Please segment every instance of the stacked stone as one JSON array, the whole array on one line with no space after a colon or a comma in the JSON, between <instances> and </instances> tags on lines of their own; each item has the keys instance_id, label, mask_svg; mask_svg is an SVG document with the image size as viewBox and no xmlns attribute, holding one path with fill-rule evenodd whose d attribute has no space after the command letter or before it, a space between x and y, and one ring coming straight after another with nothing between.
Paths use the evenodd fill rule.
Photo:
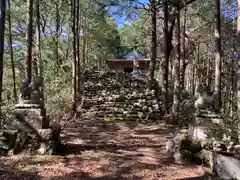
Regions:
<instances>
[{"instance_id":1,"label":"stacked stone","mask_svg":"<svg viewBox=\"0 0 240 180\"><path fill-rule=\"evenodd\" d=\"M57 143L60 143L59 136L60 130L57 124L52 123L50 126L49 121L46 115L46 111L44 107L39 104L24 104L20 103L15 106L15 109L7 120L3 122L3 128L0 132L0 153L3 152L8 153L10 150L14 153L18 153L27 150L31 151L32 153L47 154L53 154L56 150Z\"/></svg>"},{"instance_id":2,"label":"stacked stone","mask_svg":"<svg viewBox=\"0 0 240 180\"><path fill-rule=\"evenodd\" d=\"M125 120L156 119L160 119L160 104L156 98L154 90L148 90L145 82L141 82L133 78L132 74L125 73L105 72L91 72L87 71L84 75L84 90L83 94L82 105L80 108L80 114L83 119L88 119L92 117L97 118L108 120Z\"/></svg>"}]
</instances>

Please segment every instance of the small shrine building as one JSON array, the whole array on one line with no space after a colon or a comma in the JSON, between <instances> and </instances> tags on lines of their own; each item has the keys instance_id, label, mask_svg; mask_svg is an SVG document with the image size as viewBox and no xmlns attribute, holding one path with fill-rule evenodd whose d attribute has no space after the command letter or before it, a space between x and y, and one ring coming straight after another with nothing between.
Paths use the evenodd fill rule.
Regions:
<instances>
[{"instance_id":1,"label":"small shrine building","mask_svg":"<svg viewBox=\"0 0 240 180\"><path fill-rule=\"evenodd\" d=\"M106 63L109 70L112 70L118 72L126 72L128 73L133 72L135 66L136 69L136 67L141 70L143 74L147 74L149 71L150 59L145 56L141 53L140 53L135 50L133 50L133 51L125 53L118 59L108 59Z\"/></svg>"}]
</instances>

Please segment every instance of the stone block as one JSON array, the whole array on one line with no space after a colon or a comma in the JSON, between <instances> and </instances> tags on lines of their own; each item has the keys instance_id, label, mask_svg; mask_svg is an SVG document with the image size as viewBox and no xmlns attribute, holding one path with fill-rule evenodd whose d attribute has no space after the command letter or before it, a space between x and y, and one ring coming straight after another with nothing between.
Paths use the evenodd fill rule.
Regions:
<instances>
[{"instance_id":1,"label":"stone block","mask_svg":"<svg viewBox=\"0 0 240 180\"><path fill-rule=\"evenodd\" d=\"M231 154L224 154L212 151L212 160L213 162L212 167L212 171L216 172L218 176L222 179L240 179L240 160L235 157L230 155Z\"/></svg>"},{"instance_id":2,"label":"stone block","mask_svg":"<svg viewBox=\"0 0 240 180\"><path fill-rule=\"evenodd\" d=\"M25 109L19 109L21 108L17 109L16 108L15 112L23 115L24 116L23 120L31 126L32 128L37 129L48 128L49 126L49 120L46 116L42 116L45 112L46 111L41 108L37 108Z\"/></svg>"},{"instance_id":3,"label":"stone block","mask_svg":"<svg viewBox=\"0 0 240 180\"><path fill-rule=\"evenodd\" d=\"M18 104L15 105L15 108L23 109L36 108L42 108L43 107L42 104L38 103L34 104L31 102L33 101L28 100L24 101L24 103L22 102ZM26 102L29 101L28 103Z\"/></svg>"}]
</instances>

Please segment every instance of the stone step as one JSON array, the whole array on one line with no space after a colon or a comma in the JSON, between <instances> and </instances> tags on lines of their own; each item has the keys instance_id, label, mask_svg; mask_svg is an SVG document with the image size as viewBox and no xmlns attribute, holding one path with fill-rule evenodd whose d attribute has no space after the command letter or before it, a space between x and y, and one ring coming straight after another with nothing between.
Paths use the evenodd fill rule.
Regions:
<instances>
[{"instance_id":1,"label":"stone step","mask_svg":"<svg viewBox=\"0 0 240 180\"><path fill-rule=\"evenodd\" d=\"M128 103L129 104L138 103L138 102L140 103L152 105L153 104L157 104L157 100L152 98L144 98L140 97L134 98L124 99L118 100L114 99L110 99L102 98L100 101L100 96L99 98L85 99L84 98L83 104L89 104L87 103L92 104L94 103L99 104L124 104Z\"/></svg>"}]
</instances>

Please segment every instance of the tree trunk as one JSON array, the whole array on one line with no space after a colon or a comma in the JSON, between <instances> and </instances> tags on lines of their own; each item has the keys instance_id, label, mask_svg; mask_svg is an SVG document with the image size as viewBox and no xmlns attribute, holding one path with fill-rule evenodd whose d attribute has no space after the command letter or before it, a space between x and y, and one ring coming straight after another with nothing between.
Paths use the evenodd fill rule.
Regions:
<instances>
[{"instance_id":1,"label":"tree trunk","mask_svg":"<svg viewBox=\"0 0 240 180\"><path fill-rule=\"evenodd\" d=\"M43 68L43 62L41 56L41 32L40 15L40 0L36 0L36 27L37 25L36 30L36 49L37 59L39 71L39 75L41 79L41 97L44 103L44 85Z\"/></svg>"},{"instance_id":2,"label":"tree trunk","mask_svg":"<svg viewBox=\"0 0 240 180\"><path fill-rule=\"evenodd\" d=\"M236 62L236 58L234 55L232 58L231 73L231 90L232 88L231 101L232 101L231 103L232 121L236 116L236 109L235 107L237 94L236 93L236 73L235 75L236 69L236 65L235 60Z\"/></svg>"},{"instance_id":3,"label":"tree trunk","mask_svg":"<svg viewBox=\"0 0 240 180\"><path fill-rule=\"evenodd\" d=\"M33 0L27 0L27 21L28 27L26 39L27 41L27 49L25 65L25 75L29 82L31 82L32 74L32 48L33 42L32 44L33 36Z\"/></svg>"},{"instance_id":4,"label":"tree trunk","mask_svg":"<svg viewBox=\"0 0 240 180\"><path fill-rule=\"evenodd\" d=\"M87 41L86 35L83 35L82 38L83 38L82 53L82 70L84 73L85 67L85 62L86 56L85 58L86 54L86 39ZM83 30L84 33L82 34L85 34L86 30L84 26L84 32Z\"/></svg>"},{"instance_id":5,"label":"tree trunk","mask_svg":"<svg viewBox=\"0 0 240 180\"><path fill-rule=\"evenodd\" d=\"M192 70L193 76L192 78L193 82L192 86L193 90L192 88L193 92L192 95L196 96L197 90L196 90L199 83L199 77L197 76L198 68L199 68L198 66L200 59L200 42L197 42L196 57L194 60L193 65L193 72Z\"/></svg>"},{"instance_id":6,"label":"tree trunk","mask_svg":"<svg viewBox=\"0 0 240 180\"><path fill-rule=\"evenodd\" d=\"M239 38L240 36L240 0L237 0L237 8L238 6L237 11L237 34Z\"/></svg>"},{"instance_id":7,"label":"tree trunk","mask_svg":"<svg viewBox=\"0 0 240 180\"><path fill-rule=\"evenodd\" d=\"M83 38L82 53L82 71L84 72L86 64L86 59L87 61L86 54L88 45L87 44L87 38L88 40L87 36L88 28L86 16L87 16L86 12L82 14L83 22L83 26L82 24L83 28L83 33L82 38Z\"/></svg>"},{"instance_id":8,"label":"tree trunk","mask_svg":"<svg viewBox=\"0 0 240 180\"><path fill-rule=\"evenodd\" d=\"M6 2L5 0L1 0L0 3L0 117L1 115L2 98L3 76L3 64L4 48L4 39L5 23L5 14L6 6Z\"/></svg>"},{"instance_id":9,"label":"tree trunk","mask_svg":"<svg viewBox=\"0 0 240 180\"><path fill-rule=\"evenodd\" d=\"M236 71L237 87L237 101L238 123L238 130L239 128L238 137L238 141L240 141L240 60L239 55L238 53L238 57L236 61ZM236 1L238 2L238 6L237 21L237 45L239 45L240 43L240 0Z\"/></svg>"},{"instance_id":10,"label":"tree trunk","mask_svg":"<svg viewBox=\"0 0 240 180\"><path fill-rule=\"evenodd\" d=\"M220 111L221 105L221 50L221 38L220 21L220 0L216 0L215 15L215 44L216 48L215 59L215 87L216 109L218 111Z\"/></svg>"},{"instance_id":11,"label":"tree trunk","mask_svg":"<svg viewBox=\"0 0 240 180\"><path fill-rule=\"evenodd\" d=\"M57 75L59 70L60 64L61 66L61 62L60 60L58 51L59 47L59 37L60 21L59 6L59 1L56 1L55 5L56 3L56 27L55 32L56 30L55 35L55 53L56 65L55 74ZM61 4L61 1L60 2Z\"/></svg>"},{"instance_id":12,"label":"tree trunk","mask_svg":"<svg viewBox=\"0 0 240 180\"><path fill-rule=\"evenodd\" d=\"M207 73L206 71L206 76L207 80L206 78L206 84L209 89L210 89L211 85L211 56L212 55L208 54L207 60L207 64L206 67L207 65L206 69Z\"/></svg>"},{"instance_id":13,"label":"tree trunk","mask_svg":"<svg viewBox=\"0 0 240 180\"><path fill-rule=\"evenodd\" d=\"M81 84L80 79L81 81L81 65L80 50L80 28L81 30L80 21L80 3L79 1L81 0L77 0L76 8L77 10L76 24L77 24L76 32L77 36L76 38L77 48L77 89L78 99L80 98Z\"/></svg>"},{"instance_id":14,"label":"tree trunk","mask_svg":"<svg viewBox=\"0 0 240 180\"><path fill-rule=\"evenodd\" d=\"M176 58L174 64L174 73L175 71L174 80L174 89L173 106L173 113L178 117L179 108L179 104L180 98L179 100L180 94L180 50L181 52L180 47L180 12L179 7L177 11L177 15L176 33L177 37L176 39L177 43L176 54Z\"/></svg>"},{"instance_id":15,"label":"tree trunk","mask_svg":"<svg viewBox=\"0 0 240 180\"><path fill-rule=\"evenodd\" d=\"M72 24L73 40L73 52L72 69L72 98L73 104L72 108L75 113L76 111L76 107L77 93L76 88L77 90L77 82L76 77L77 67L76 58L77 60L76 47L76 0L72 0L71 2L72 14Z\"/></svg>"},{"instance_id":16,"label":"tree trunk","mask_svg":"<svg viewBox=\"0 0 240 180\"><path fill-rule=\"evenodd\" d=\"M165 109L168 111L168 80L169 62L169 58L168 35L168 1L165 1L164 4L164 30L163 28L164 34L164 55L163 72L163 76L162 81L163 85L162 92L163 92L164 104Z\"/></svg>"},{"instance_id":17,"label":"tree trunk","mask_svg":"<svg viewBox=\"0 0 240 180\"><path fill-rule=\"evenodd\" d=\"M157 38L156 31L157 33L156 24L156 0L152 0L151 3L151 29L152 27L151 32L152 32L151 39L151 57L150 66L149 83L149 88L151 89L154 87L152 87L154 79L154 75L156 62L156 54L157 42Z\"/></svg>"},{"instance_id":18,"label":"tree trunk","mask_svg":"<svg viewBox=\"0 0 240 180\"><path fill-rule=\"evenodd\" d=\"M187 13L186 0L184 0L185 5L184 12L183 28L182 37L182 50L183 54L181 64L181 69L180 86L181 90L184 90L185 84L185 78L186 64L185 59L186 61L186 49L185 45L186 41L185 40L186 24L186 15Z\"/></svg>"},{"instance_id":19,"label":"tree trunk","mask_svg":"<svg viewBox=\"0 0 240 180\"><path fill-rule=\"evenodd\" d=\"M8 21L9 25L8 23L9 27L9 39L8 44L10 49L11 63L12 72L13 80L13 88L14 102L17 103L17 97L16 82L15 66L14 59L14 57L12 43L12 35L11 20L11 7L10 0L8 0Z\"/></svg>"}]
</instances>

